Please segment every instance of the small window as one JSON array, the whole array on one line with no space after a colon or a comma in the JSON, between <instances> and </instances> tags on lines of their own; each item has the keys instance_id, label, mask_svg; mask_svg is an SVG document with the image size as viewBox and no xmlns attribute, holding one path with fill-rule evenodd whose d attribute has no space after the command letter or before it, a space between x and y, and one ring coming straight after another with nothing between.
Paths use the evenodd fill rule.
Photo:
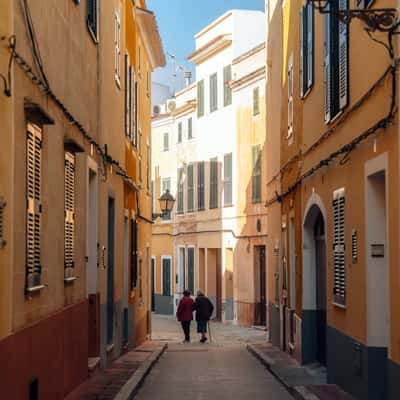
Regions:
<instances>
[{"instance_id":1,"label":"small window","mask_svg":"<svg viewBox=\"0 0 400 400\"><path fill-rule=\"evenodd\" d=\"M210 112L215 112L218 108L218 94L217 77L217 73L215 73L210 76Z\"/></svg>"},{"instance_id":2,"label":"small window","mask_svg":"<svg viewBox=\"0 0 400 400\"><path fill-rule=\"evenodd\" d=\"M182 122L179 122L178 125L178 143L181 143L182 141L183 132L182 131Z\"/></svg>"},{"instance_id":3,"label":"small window","mask_svg":"<svg viewBox=\"0 0 400 400\"><path fill-rule=\"evenodd\" d=\"M169 151L169 134L167 131L165 134L164 132L163 139L163 151Z\"/></svg>"},{"instance_id":4,"label":"small window","mask_svg":"<svg viewBox=\"0 0 400 400\"><path fill-rule=\"evenodd\" d=\"M189 118L188 121L188 139L192 139L193 137L193 133L192 118Z\"/></svg>"},{"instance_id":5,"label":"small window","mask_svg":"<svg viewBox=\"0 0 400 400\"><path fill-rule=\"evenodd\" d=\"M204 116L204 80L202 80L197 83L197 116L200 117Z\"/></svg>"},{"instance_id":6,"label":"small window","mask_svg":"<svg viewBox=\"0 0 400 400\"><path fill-rule=\"evenodd\" d=\"M259 100L259 88L257 87L253 89L253 114L254 116L259 114L260 113Z\"/></svg>"},{"instance_id":7,"label":"small window","mask_svg":"<svg viewBox=\"0 0 400 400\"><path fill-rule=\"evenodd\" d=\"M87 22L89 30L96 41L98 40L98 0L88 0L87 7Z\"/></svg>"},{"instance_id":8,"label":"small window","mask_svg":"<svg viewBox=\"0 0 400 400\"><path fill-rule=\"evenodd\" d=\"M227 65L229 66L224 67L223 71L224 85L224 106L226 106L231 105L232 101L232 90L230 86L230 82L232 78L231 75L231 65Z\"/></svg>"}]
</instances>

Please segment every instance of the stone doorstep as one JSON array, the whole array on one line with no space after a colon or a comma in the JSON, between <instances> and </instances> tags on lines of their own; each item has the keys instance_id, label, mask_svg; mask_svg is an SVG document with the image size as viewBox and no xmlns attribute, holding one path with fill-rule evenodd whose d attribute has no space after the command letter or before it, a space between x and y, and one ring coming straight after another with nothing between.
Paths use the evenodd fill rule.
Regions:
<instances>
[{"instance_id":1,"label":"stone doorstep","mask_svg":"<svg viewBox=\"0 0 400 400\"><path fill-rule=\"evenodd\" d=\"M167 348L167 344L163 344L162 346L154 349L152 353L139 367L125 384L120 390L115 397L114 400L131 400L135 395L143 383L146 377L150 372L152 368L156 363Z\"/></svg>"},{"instance_id":2,"label":"stone doorstep","mask_svg":"<svg viewBox=\"0 0 400 400\"><path fill-rule=\"evenodd\" d=\"M346 393L336 385L328 384L322 384L321 379L317 374L318 369L316 365L302 366L295 361L292 357L269 344L248 344L246 347L250 353L254 355L297 400L352 400L353 398L347 393Z\"/></svg>"}]
</instances>

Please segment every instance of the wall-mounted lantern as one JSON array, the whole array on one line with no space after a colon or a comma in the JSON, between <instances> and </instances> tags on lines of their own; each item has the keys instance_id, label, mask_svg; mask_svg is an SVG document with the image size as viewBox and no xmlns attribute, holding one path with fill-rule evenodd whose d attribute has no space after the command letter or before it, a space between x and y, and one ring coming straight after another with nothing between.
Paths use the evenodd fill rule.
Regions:
<instances>
[{"instance_id":1,"label":"wall-mounted lantern","mask_svg":"<svg viewBox=\"0 0 400 400\"><path fill-rule=\"evenodd\" d=\"M153 213L152 216L153 221L159 217L163 217L167 215L171 212L173 208L175 203L175 199L170 193L168 189L167 189L163 195L158 199L160 207L161 213Z\"/></svg>"}]
</instances>

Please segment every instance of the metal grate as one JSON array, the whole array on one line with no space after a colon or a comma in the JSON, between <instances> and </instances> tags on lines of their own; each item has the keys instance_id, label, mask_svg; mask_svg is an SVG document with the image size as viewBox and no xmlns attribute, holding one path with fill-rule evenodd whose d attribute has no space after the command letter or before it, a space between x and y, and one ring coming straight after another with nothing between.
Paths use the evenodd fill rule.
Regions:
<instances>
[{"instance_id":1,"label":"metal grate","mask_svg":"<svg viewBox=\"0 0 400 400\"><path fill-rule=\"evenodd\" d=\"M358 235L357 230L353 229L352 232L352 257L353 263L357 263L358 259Z\"/></svg>"},{"instance_id":2,"label":"metal grate","mask_svg":"<svg viewBox=\"0 0 400 400\"><path fill-rule=\"evenodd\" d=\"M345 204L344 189L341 189L334 192L333 207L334 231L333 245L334 259L334 301L341 305L345 305L346 301L346 283L345 260L345 233L344 229L345 219Z\"/></svg>"},{"instance_id":3,"label":"metal grate","mask_svg":"<svg viewBox=\"0 0 400 400\"><path fill-rule=\"evenodd\" d=\"M72 153L66 152L65 155L65 173L64 180L65 193L64 191L65 199L65 214L64 237L64 256L65 278L69 278L73 275L74 261L74 256L75 224L75 157Z\"/></svg>"}]
</instances>

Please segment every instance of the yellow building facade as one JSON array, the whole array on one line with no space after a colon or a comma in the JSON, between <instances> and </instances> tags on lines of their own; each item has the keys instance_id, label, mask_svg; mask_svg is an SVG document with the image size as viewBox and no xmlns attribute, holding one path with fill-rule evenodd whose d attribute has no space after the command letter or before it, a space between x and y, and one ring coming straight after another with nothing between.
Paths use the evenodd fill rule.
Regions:
<instances>
[{"instance_id":1,"label":"yellow building facade","mask_svg":"<svg viewBox=\"0 0 400 400\"><path fill-rule=\"evenodd\" d=\"M399 258L398 233L398 136L397 100L392 85L396 69L386 48L372 39L380 40L397 50L397 39L377 30L367 33L363 22L356 18L346 24L336 16L347 13L352 5L345 2L330 2L330 13L320 13L309 3L286 1L266 4L268 20L267 37L268 92L271 96L267 100L267 136L269 160L267 185L269 288L269 322L272 342L291 353L303 363L319 362L327 368L328 382L338 384L359 399L394 399L399 397L399 356L398 347L400 332L395 312L398 307ZM272 115L276 99L280 99L279 119ZM379 3L379 8L397 7L393 1ZM377 5L366 2L359 5L360 9L374 9ZM283 43L279 49L276 42Z\"/></svg>"}]
</instances>

